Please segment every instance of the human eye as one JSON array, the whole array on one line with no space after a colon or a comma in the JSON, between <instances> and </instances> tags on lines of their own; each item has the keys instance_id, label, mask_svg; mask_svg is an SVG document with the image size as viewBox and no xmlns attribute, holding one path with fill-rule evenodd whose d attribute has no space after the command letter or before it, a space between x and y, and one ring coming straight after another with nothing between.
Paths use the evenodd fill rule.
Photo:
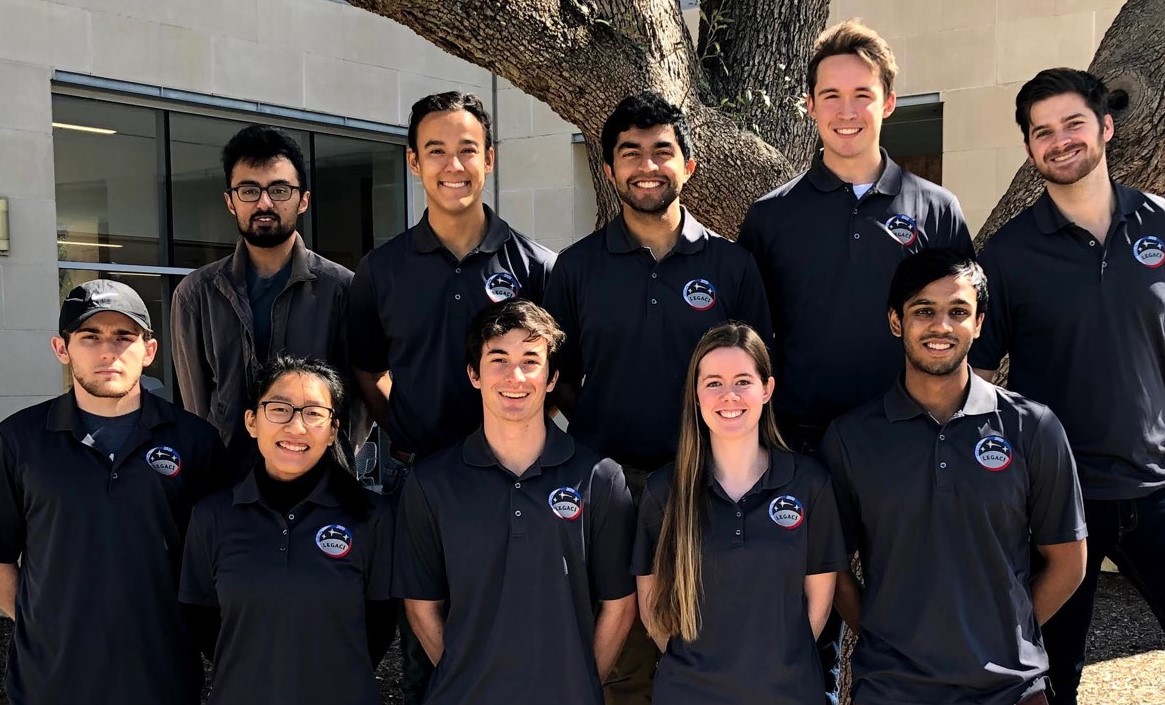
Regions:
<instances>
[{"instance_id":1,"label":"human eye","mask_svg":"<svg viewBox=\"0 0 1165 705\"><path fill-rule=\"evenodd\" d=\"M303 413L309 420L318 421L326 420L329 416L329 412L326 408L317 406L309 406L304 408Z\"/></svg>"},{"instance_id":2,"label":"human eye","mask_svg":"<svg viewBox=\"0 0 1165 705\"><path fill-rule=\"evenodd\" d=\"M257 198L262 190L258 187L254 186L243 186L236 189L241 198Z\"/></svg>"},{"instance_id":3,"label":"human eye","mask_svg":"<svg viewBox=\"0 0 1165 705\"><path fill-rule=\"evenodd\" d=\"M279 197L290 196L292 188L288 185L275 185L268 188L268 191L271 195Z\"/></svg>"}]
</instances>

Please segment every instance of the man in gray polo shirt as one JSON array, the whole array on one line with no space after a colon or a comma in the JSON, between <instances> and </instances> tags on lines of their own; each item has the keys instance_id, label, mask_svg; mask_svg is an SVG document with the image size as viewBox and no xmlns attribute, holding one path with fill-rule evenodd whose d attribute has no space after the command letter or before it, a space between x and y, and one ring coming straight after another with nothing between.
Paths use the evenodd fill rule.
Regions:
<instances>
[{"instance_id":1,"label":"man in gray polo shirt","mask_svg":"<svg viewBox=\"0 0 1165 705\"><path fill-rule=\"evenodd\" d=\"M853 657L853 698L860 705L899 705L903 703L966 703L1002 705L1048 703L1044 693L1048 662L1039 628L1074 592L1084 574L1086 533L1079 485L1064 429L1049 408L994 386L972 374L965 358L983 323L988 287L981 267L954 251L938 249L911 255L897 268L890 287L889 327L905 348L905 373L887 394L837 419L824 434L823 451L833 475L847 550L859 552L865 579L864 593L848 570L840 575L834 606L860 636ZM1041 571L1032 566L1033 547L1045 560Z\"/></svg>"},{"instance_id":2,"label":"man in gray polo shirt","mask_svg":"<svg viewBox=\"0 0 1165 705\"><path fill-rule=\"evenodd\" d=\"M1035 204L1004 225L985 247L981 257L991 285L991 303L982 337L970 356L972 367L991 380L1004 354L1010 353L1010 389L1048 405L1063 422L1079 468L1088 526L1088 569L1082 586L1045 629L1057 702L1073 705L1085 658L1085 647L1101 563L1109 556L1148 602L1165 631L1165 415L1165 200L1112 182L1105 160L1105 145L1114 134L1107 89L1099 79L1083 71L1063 68L1043 71L1023 86L1016 97L1016 116L1031 160L1047 187Z\"/></svg>"}]
</instances>

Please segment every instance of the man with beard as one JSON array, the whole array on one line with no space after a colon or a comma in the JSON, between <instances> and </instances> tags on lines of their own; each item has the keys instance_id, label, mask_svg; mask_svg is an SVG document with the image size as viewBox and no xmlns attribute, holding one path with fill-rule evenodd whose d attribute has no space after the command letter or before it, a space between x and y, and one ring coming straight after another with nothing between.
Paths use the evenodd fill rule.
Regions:
<instances>
[{"instance_id":1,"label":"man with beard","mask_svg":"<svg viewBox=\"0 0 1165 705\"><path fill-rule=\"evenodd\" d=\"M980 705L1044 705L1048 662L1039 628L1070 596L1084 576L1086 535L1081 494L1069 445L1059 421L1047 407L996 387L972 373L965 357L982 328L988 296L986 279L979 265L952 250L930 249L906 258L894 273L888 303L889 328L905 350L905 372L886 394L835 420L823 437L822 450L832 472L848 552L858 552L865 578L864 592L848 570L840 574L834 605L859 636L852 660L854 702L864 705L898 705L902 703L976 703ZM1042 555L1042 569L1032 566L1032 553Z\"/></svg>"},{"instance_id":2,"label":"man with beard","mask_svg":"<svg viewBox=\"0 0 1165 705\"><path fill-rule=\"evenodd\" d=\"M305 162L298 144L285 133L271 127L255 125L242 129L224 147L222 158L226 182L224 200L242 235L233 254L190 273L177 287L172 302L172 346L177 379L183 406L217 427L237 470L257 458L254 443L243 428L244 396L260 364L279 352L324 360L341 370L348 370L346 322L351 271L308 250L297 230L297 218L307 210L310 198ZM341 442L350 450L346 429L342 429ZM354 428L351 441L358 443L363 440Z\"/></svg>"},{"instance_id":3,"label":"man with beard","mask_svg":"<svg viewBox=\"0 0 1165 705\"><path fill-rule=\"evenodd\" d=\"M1043 70L1018 91L1015 114L1031 161L1047 186L1036 203L1003 226L987 243L981 257L991 285L991 302L982 339L970 355L971 365L991 380L1004 354L1010 353L1009 388L1049 406L1063 422L1079 469L1088 526L1088 569L1081 588L1045 627L1056 702L1075 705L1101 562L1109 556L1145 598L1165 630L1165 442L1165 266L1165 200L1111 181L1104 153L1114 129L1106 85L1090 73L1066 68Z\"/></svg>"},{"instance_id":4,"label":"man with beard","mask_svg":"<svg viewBox=\"0 0 1165 705\"><path fill-rule=\"evenodd\" d=\"M191 507L213 484L211 474L221 473L221 443L210 424L141 389L142 369L152 363L157 350L146 305L131 287L99 278L72 289L60 309L59 336L52 339L53 352L69 371L73 389L57 398L17 412L0 423L0 610L15 620L4 688L13 705L120 704L197 705L202 683L201 662L178 609L178 574Z\"/></svg>"},{"instance_id":5,"label":"man with beard","mask_svg":"<svg viewBox=\"0 0 1165 705\"><path fill-rule=\"evenodd\" d=\"M578 441L621 463L634 499L638 500L648 473L674 460L685 376L695 344L709 328L729 319L753 325L765 341L771 340L770 321L759 271L747 252L707 229L680 205L679 193L696 168L689 125L682 111L657 93L647 92L623 99L607 120L601 133L605 173L623 202L620 216L562 252L547 289L546 306L566 332L557 401ZM658 654L638 621L605 689L608 704L650 703L651 677Z\"/></svg>"}]
</instances>

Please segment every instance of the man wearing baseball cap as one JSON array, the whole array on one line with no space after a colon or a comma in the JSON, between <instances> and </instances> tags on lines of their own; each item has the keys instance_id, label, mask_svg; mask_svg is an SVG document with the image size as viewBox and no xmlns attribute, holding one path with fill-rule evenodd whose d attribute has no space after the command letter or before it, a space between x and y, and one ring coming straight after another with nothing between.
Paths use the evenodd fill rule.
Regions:
<instances>
[{"instance_id":1,"label":"man wearing baseball cap","mask_svg":"<svg viewBox=\"0 0 1165 705\"><path fill-rule=\"evenodd\" d=\"M119 282L97 279L73 288L60 308L59 335L52 338L53 353L69 370L73 388L59 397L25 409L0 422L0 609L15 620L4 687L12 704L52 705L82 701L95 705L137 702L159 705L195 705L200 695L201 665L178 608L177 577L191 506L209 487L222 450L218 435L208 423L143 390L139 379L158 351L146 305L134 290Z\"/></svg>"}]
</instances>

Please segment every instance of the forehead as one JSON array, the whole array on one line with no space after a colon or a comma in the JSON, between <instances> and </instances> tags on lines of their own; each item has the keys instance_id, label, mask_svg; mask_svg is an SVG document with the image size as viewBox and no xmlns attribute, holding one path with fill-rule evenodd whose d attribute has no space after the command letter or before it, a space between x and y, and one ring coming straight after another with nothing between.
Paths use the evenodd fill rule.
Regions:
<instances>
[{"instance_id":1,"label":"forehead","mask_svg":"<svg viewBox=\"0 0 1165 705\"><path fill-rule=\"evenodd\" d=\"M286 400L298 405L305 403L319 403L325 405L331 405L331 395L324 381L313 374L289 373L283 375L276 380L262 397L265 400L276 398Z\"/></svg>"},{"instance_id":2,"label":"forehead","mask_svg":"<svg viewBox=\"0 0 1165 705\"><path fill-rule=\"evenodd\" d=\"M715 375L733 376L744 373L757 374L757 366L750 354L741 348L733 346L717 348L707 353L700 361L699 370L700 375Z\"/></svg>"},{"instance_id":3,"label":"forehead","mask_svg":"<svg viewBox=\"0 0 1165 705\"><path fill-rule=\"evenodd\" d=\"M237 162L232 169L232 183L252 182L262 185L283 181L294 185L298 183L298 175L296 169L287 157L279 156L266 162L258 163L251 163L244 161Z\"/></svg>"},{"instance_id":4,"label":"forehead","mask_svg":"<svg viewBox=\"0 0 1165 705\"><path fill-rule=\"evenodd\" d=\"M504 350L511 353L524 354L528 352L535 352L545 355L548 348L547 341L541 337L537 337L532 340L527 340L531 335L529 331L520 328L511 330L503 335L486 340L484 346L486 350Z\"/></svg>"},{"instance_id":5,"label":"forehead","mask_svg":"<svg viewBox=\"0 0 1165 705\"><path fill-rule=\"evenodd\" d=\"M633 126L629 129L619 133L616 142L617 148L627 143L631 143L639 145L652 145L663 142L674 145L678 144L675 130L673 124L659 125L647 128L641 128Z\"/></svg>"},{"instance_id":6,"label":"forehead","mask_svg":"<svg viewBox=\"0 0 1165 705\"><path fill-rule=\"evenodd\" d=\"M932 301L947 301L959 299L970 302L976 301L977 293L969 277L950 275L933 281L909 299L908 303L924 299Z\"/></svg>"},{"instance_id":7,"label":"forehead","mask_svg":"<svg viewBox=\"0 0 1165 705\"><path fill-rule=\"evenodd\" d=\"M851 90L864 87L873 89L880 93L882 92L882 82L880 73L876 67L855 54L842 54L828 57L822 60L817 67L815 93L820 93L826 90Z\"/></svg>"},{"instance_id":8,"label":"forehead","mask_svg":"<svg viewBox=\"0 0 1165 705\"><path fill-rule=\"evenodd\" d=\"M1032 104L1029 113L1031 125L1053 124L1074 115L1083 115L1087 118L1095 117L1094 113L1087 105L1083 96L1073 92L1069 92L1049 97Z\"/></svg>"},{"instance_id":9,"label":"forehead","mask_svg":"<svg viewBox=\"0 0 1165 705\"><path fill-rule=\"evenodd\" d=\"M119 312L109 311L103 311L88 318L79 326L78 330L85 329L95 329L104 332L109 332L121 330L131 330L139 333L143 332L141 327L129 317Z\"/></svg>"},{"instance_id":10,"label":"forehead","mask_svg":"<svg viewBox=\"0 0 1165 705\"><path fill-rule=\"evenodd\" d=\"M482 123L471 113L463 109L450 111L436 112L426 115L417 126L417 146L423 146L429 141L458 142L471 140L481 144L485 143L485 129Z\"/></svg>"}]
</instances>

